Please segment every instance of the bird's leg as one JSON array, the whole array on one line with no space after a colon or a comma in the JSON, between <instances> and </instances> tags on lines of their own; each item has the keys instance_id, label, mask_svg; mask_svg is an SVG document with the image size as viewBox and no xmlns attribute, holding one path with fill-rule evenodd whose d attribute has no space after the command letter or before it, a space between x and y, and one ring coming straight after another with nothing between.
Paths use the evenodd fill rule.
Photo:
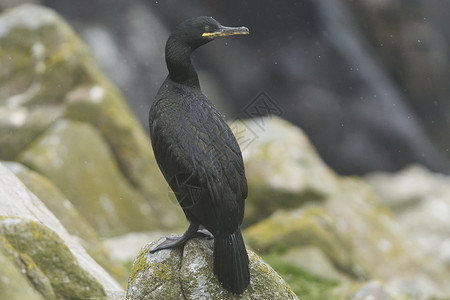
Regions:
<instances>
[{"instance_id":1,"label":"bird's leg","mask_svg":"<svg viewBox=\"0 0 450 300\"><path fill-rule=\"evenodd\" d=\"M191 223L187 230L186 230L182 236L175 238L166 238L166 240L160 244L155 248L148 252L153 253L160 250L172 248L183 244L192 237L198 232L199 225L197 224Z\"/></svg>"}]
</instances>

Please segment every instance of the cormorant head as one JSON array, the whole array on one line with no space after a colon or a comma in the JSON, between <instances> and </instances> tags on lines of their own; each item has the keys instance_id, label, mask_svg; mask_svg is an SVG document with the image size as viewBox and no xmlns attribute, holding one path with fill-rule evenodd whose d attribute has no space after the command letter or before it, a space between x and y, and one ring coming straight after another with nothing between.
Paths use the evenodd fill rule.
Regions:
<instances>
[{"instance_id":1,"label":"cormorant head","mask_svg":"<svg viewBox=\"0 0 450 300\"><path fill-rule=\"evenodd\" d=\"M177 41L186 44L194 49L209 42L218 37L224 36L235 35L249 34L248 28L244 27L229 27L223 26L213 18L204 16L202 16L186 20L178 25L172 35Z\"/></svg>"}]
</instances>

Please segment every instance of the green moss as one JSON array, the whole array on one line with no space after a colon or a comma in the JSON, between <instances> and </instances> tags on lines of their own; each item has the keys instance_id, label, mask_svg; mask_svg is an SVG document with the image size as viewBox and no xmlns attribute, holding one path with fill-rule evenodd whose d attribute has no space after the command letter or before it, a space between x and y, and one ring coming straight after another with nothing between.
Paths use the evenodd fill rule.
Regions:
<instances>
[{"instance_id":1,"label":"green moss","mask_svg":"<svg viewBox=\"0 0 450 300\"><path fill-rule=\"evenodd\" d=\"M161 262L156 262L148 263L145 255L149 251L142 251L138 256L133 266L129 279L129 284L134 284L138 274L141 274L147 270L152 268L152 276L155 280L163 282L166 281L171 280L173 276L171 260L175 257L173 253L169 254L171 259Z\"/></svg>"},{"instance_id":2,"label":"green moss","mask_svg":"<svg viewBox=\"0 0 450 300\"><path fill-rule=\"evenodd\" d=\"M129 286L134 284L135 281L137 276L138 275L142 273L146 270L148 269L147 261L144 255L145 255L146 251L141 251L135 261L132 268L129 279Z\"/></svg>"},{"instance_id":3,"label":"green moss","mask_svg":"<svg viewBox=\"0 0 450 300\"><path fill-rule=\"evenodd\" d=\"M17 300L27 299L28 300L41 300L46 299L34 289L27 278L26 274L23 274L22 270L12 261L10 259L9 255L2 252L0 246L0 299Z\"/></svg>"},{"instance_id":4,"label":"green moss","mask_svg":"<svg viewBox=\"0 0 450 300\"><path fill-rule=\"evenodd\" d=\"M80 240L81 245L85 248L89 255L93 258L118 281L125 286L128 278L128 272L123 267L112 260L108 251L93 228L89 224L86 220L75 208L52 182L45 177L18 164L13 169L16 175L26 186L31 191L46 205L64 226L70 234L77 236Z\"/></svg>"},{"instance_id":5,"label":"green moss","mask_svg":"<svg viewBox=\"0 0 450 300\"><path fill-rule=\"evenodd\" d=\"M53 290L58 298L69 299L102 299L106 298L105 292L99 282L83 269L79 266L77 261L73 254L56 233L43 226L38 222L16 218L10 218L0 221L0 232L21 255L23 259L27 255L50 281Z\"/></svg>"},{"instance_id":6,"label":"green moss","mask_svg":"<svg viewBox=\"0 0 450 300\"><path fill-rule=\"evenodd\" d=\"M55 295L49 280L39 267L36 264L31 257L24 253L19 252L9 243L7 239L0 234L0 254L3 253L7 257L9 261L13 262L20 271L25 274L28 281L35 290L37 292L41 294L44 299L52 300L55 299ZM1 276L1 270L0 273Z\"/></svg>"},{"instance_id":7,"label":"green moss","mask_svg":"<svg viewBox=\"0 0 450 300\"><path fill-rule=\"evenodd\" d=\"M265 255L264 259L290 286L293 291L300 299L317 300L330 299L328 300L338 299L333 297L331 294L332 290L338 285L338 282L322 278L309 273L305 270L283 261L281 258L275 255Z\"/></svg>"},{"instance_id":8,"label":"green moss","mask_svg":"<svg viewBox=\"0 0 450 300\"><path fill-rule=\"evenodd\" d=\"M280 211L268 218L246 229L244 234L249 245L259 253L283 253L288 249L295 246L313 245L321 249L339 269L351 274L352 270L351 244L340 235L335 226L335 221L323 207L317 206L310 206L304 209L300 209L293 211Z\"/></svg>"}]
</instances>

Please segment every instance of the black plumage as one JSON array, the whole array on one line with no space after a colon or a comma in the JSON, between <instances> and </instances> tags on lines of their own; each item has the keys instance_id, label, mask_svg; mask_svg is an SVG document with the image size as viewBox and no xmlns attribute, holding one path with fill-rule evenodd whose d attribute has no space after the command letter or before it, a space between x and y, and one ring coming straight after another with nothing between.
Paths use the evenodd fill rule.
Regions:
<instances>
[{"instance_id":1,"label":"black plumage","mask_svg":"<svg viewBox=\"0 0 450 300\"><path fill-rule=\"evenodd\" d=\"M206 228L214 237L214 271L223 287L237 294L243 293L250 281L247 253L240 229L244 213L245 200L247 196L247 182L240 148L231 130L220 113L201 91L197 74L191 62L190 55L197 48L218 37L239 34L248 34L248 29L244 27L224 27L211 17L199 17L184 21L171 34L166 45L166 61L169 73L158 93L149 113L149 122L152 144L156 159L162 173L176 196L178 201L190 223L189 229L178 239L168 239L151 251L156 251L181 245L198 232L199 226Z\"/></svg>"}]
</instances>

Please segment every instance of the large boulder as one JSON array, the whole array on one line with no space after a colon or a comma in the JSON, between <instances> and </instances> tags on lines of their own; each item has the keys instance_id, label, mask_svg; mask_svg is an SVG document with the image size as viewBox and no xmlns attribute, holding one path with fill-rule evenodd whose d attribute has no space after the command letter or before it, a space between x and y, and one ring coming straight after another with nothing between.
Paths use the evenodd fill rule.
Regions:
<instances>
[{"instance_id":1,"label":"large boulder","mask_svg":"<svg viewBox=\"0 0 450 300\"><path fill-rule=\"evenodd\" d=\"M52 10L33 5L24 5L4 12L0 17L0 160L19 160L32 169L48 177L101 235L114 235L131 231L140 231L158 228L175 228L184 227L185 221L180 209L171 203L167 195L168 187L160 173L154 158L149 139L129 109L120 93L102 73L93 60L88 49L68 25ZM54 163L47 165L48 160ZM57 162L63 162L59 167Z\"/></svg>"},{"instance_id":2,"label":"large boulder","mask_svg":"<svg viewBox=\"0 0 450 300\"><path fill-rule=\"evenodd\" d=\"M24 164L51 179L89 222L96 228L100 235L115 235L147 228L155 228L158 224L156 219L147 218L148 212L152 210L141 194L134 189L120 171L108 146L98 132L92 125L77 121L59 120L19 155L18 160Z\"/></svg>"},{"instance_id":3,"label":"large boulder","mask_svg":"<svg viewBox=\"0 0 450 300\"><path fill-rule=\"evenodd\" d=\"M7 168L0 164L0 252L10 261L8 269L0 269L0 277L4 278L11 274L17 273L12 266L25 273L29 282L28 286L32 287L45 299L59 299L63 298L80 299L86 298L107 299L119 299L123 292L119 284L88 255L77 239L70 235L64 227L39 199L24 186L19 179L12 174Z\"/></svg>"},{"instance_id":4,"label":"large boulder","mask_svg":"<svg viewBox=\"0 0 450 300\"><path fill-rule=\"evenodd\" d=\"M273 117L233 121L230 125L233 130L242 149L249 189L249 194L246 202L245 225L251 224L268 216L277 209L282 208L288 209L297 207L303 203L320 202L330 194L337 190L337 178L333 171L321 160L307 137L301 129L280 118L272 116Z\"/></svg>"},{"instance_id":5,"label":"large boulder","mask_svg":"<svg viewBox=\"0 0 450 300\"><path fill-rule=\"evenodd\" d=\"M268 117L263 119L244 121L237 125L238 131L245 138L240 138L249 184L249 196L246 203L250 214L246 223L252 225L243 232L249 247L265 257L274 255L281 258L282 262L289 263L323 278L335 280L342 283L370 280L381 280L387 282L387 288L420 299L426 299L433 296L443 297L450 294L450 273L436 257L429 255L403 230L388 207L384 205L372 187L365 180L354 177L342 177L337 175L323 163L301 131L282 119ZM341 285L339 293L349 296L354 295L354 289L342 289ZM267 207L276 212L268 217ZM259 131L255 123L264 124ZM419 190L423 190L423 185L417 184ZM437 226L435 221L427 226ZM445 195L443 187L440 194ZM441 241L446 239L441 235ZM277 270L276 262L273 267ZM428 191L427 195L434 195Z\"/></svg>"},{"instance_id":6,"label":"large boulder","mask_svg":"<svg viewBox=\"0 0 450 300\"><path fill-rule=\"evenodd\" d=\"M12 162L4 162L3 164L11 170L22 182L29 190L39 198L63 225L71 235L76 237L91 257L92 257L119 282L125 284L128 277L126 270L122 266L115 262L95 230L62 193L49 179L33 171L18 163Z\"/></svg>"},{"instance_id":7,"label":"large boulder","mask_svg":"<svg viewBox=\"0 0 450 300\"><path fill-rule=\"evenodd\" d=\"M166 239L162 238L157 241L147 244L140 252L135 260L129 280L127 292L127 299L131 300L148 299L182 299L186 300L209 299L213 300L226 299L298 299L281 277L277 273L252 251L248 251L250 263L251 282L246 291L240 297L223 289L213 273L213 241L200 238L191 239L184 245L183 249L178 248L162 250L152 254L148 251Z\"/></svg>"}]
</instances>

